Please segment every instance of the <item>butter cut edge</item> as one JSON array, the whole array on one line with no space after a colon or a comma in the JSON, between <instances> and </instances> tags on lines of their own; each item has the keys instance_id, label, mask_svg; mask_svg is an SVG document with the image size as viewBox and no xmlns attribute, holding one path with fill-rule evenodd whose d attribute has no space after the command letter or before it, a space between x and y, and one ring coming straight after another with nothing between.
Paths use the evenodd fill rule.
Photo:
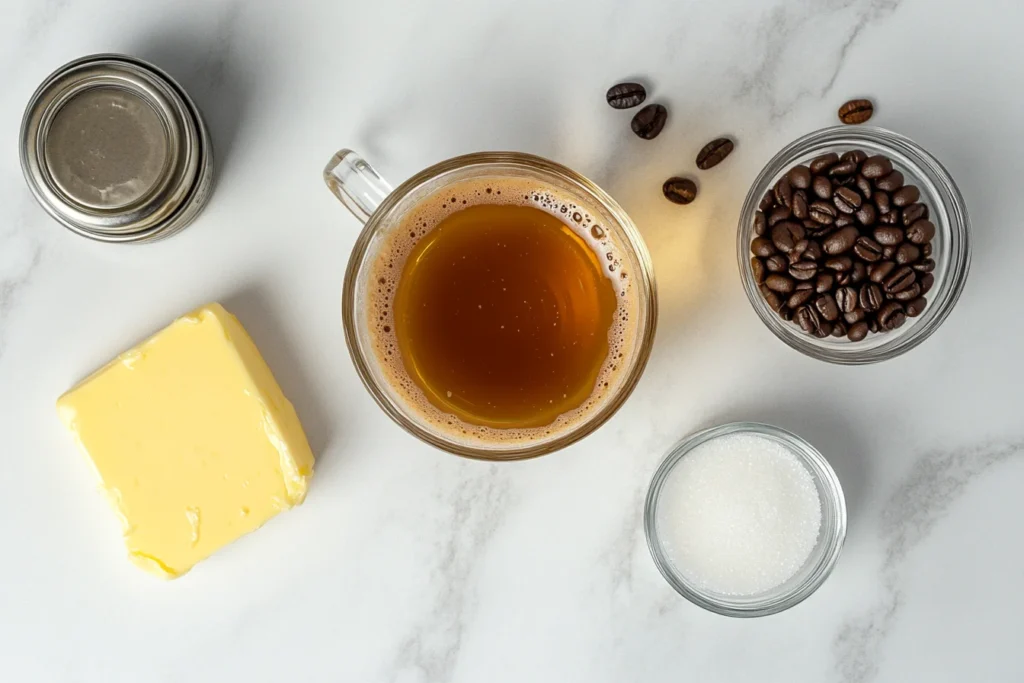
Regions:
<instances>
[{"instance_id":1,"label":"butter cut edge","mask_svg":"<svg viewBox=\"0 0 1024 683\"><path fill-rule=\"evenodd\" d=\"M254 342L239 320L219 303L214 302L200 308L189 315L202 317L211 316L218 322L225 336L235 347L237 360L245 367L247 375L253 380L251 388L260 405L264 433L279 455L280 468L287 496L283 510L301 504L305 499L314 471L315 458L293 404L286 398L271 370ZM284 437L285 432L294 435L290 440Z\"/></svg>"}]
</instances>

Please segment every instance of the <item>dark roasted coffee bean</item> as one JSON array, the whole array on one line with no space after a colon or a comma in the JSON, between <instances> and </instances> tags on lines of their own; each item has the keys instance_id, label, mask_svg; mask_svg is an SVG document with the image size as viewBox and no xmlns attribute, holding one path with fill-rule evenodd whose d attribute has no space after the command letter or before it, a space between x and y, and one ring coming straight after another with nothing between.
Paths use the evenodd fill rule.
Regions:
<instances>
[{"instance_id":1,"label":"dark roasted coffee bean","mask_svg":"<svg viewBox=\"0 0 1024 683\"><path fill-rule=\"evenodd\" d=\"M898 247L891 245L886 245L883 250L883 258L886 260L893 260Z\"/></svg>"},{"instance_id":2,"label":"dark roasted coffee bean","mask_svg":"<svg viewBox=\"0 0 1024 683\"><path fill-rule=\"evenodd\" d=\"M767 219L762 211L758 210L755 214L753 222L753 231L756 236L763 236L767 229Z\"/></svg>"},{"instance_id":3,"label":"dark roasted coffee bean","mask_svg":"<svg viewBox=\"0 0 1024 683\"><path fill-rule=\"evenodd\" d=\"M835 271L844 272L850 270L852 267L853 263L851 258L847 256L839 256L830 258L825 261L825 267Z\"/></svg>"},{"instance_id":4,"label":"dark roasted coffee bean","mask_svg":"<svg viewBox=\"0 0 1024 683\"><path fill-rule=\"evenodd\" d=\"M765 268L770 272L779 273L786 271L789 264L787 259L780 254L774 254L765 259Z\"/></svg>"},{"instance_id":5,"label":"dark roasted coffee bean","mask_svg":"<svg viewBox=\"0 0 1024 683\"><path fill-rule=\"evenodd\" d=\"M900 210L893 207L888 213L882 214L879 218L877 222L888 225L898 225L900 218Z\"/></svg>"},{"instance_id":6,"label":"dark roasted coffee bean","mask_svg":"<svg viewBox=\"0 0 1024 683\"><path fill-rule=\"evenodd\" d=\"M766 284L761 284L759 289L766 302L773 311L779 312L782 306L782 300L776 293L768 288Z\"/></svg>"},{"instance_id":7,"label":"dark roasted coffee bean","mask_svg":"<svg viewBox=\"0 0 1024 683\"><path fill-rule=\"evenodd\" d=\"M840 338L846 336L847 332L847 328L845 324L841 322L838 322L833 325L833 328L831 336L833 337Z\"/></svg>"},{"instance_id":8,"label":"dark roasted coffee bean","mask_svg":"<svg viewBox=\"0 0 1024 683\"><path fill-rule=\"evenodd\" d=\"M931 242L927 242L922 245L922 255L926 258L932 257L933 248Z\"/></svg>"},{"instance_id":9,"label":"dark roasted coffee bean","mask_svg":"<svg viewBox=\"0 0 1024 683\"><path fill-rule=\"evenodd\" d=\"M843 313L849 313L855 310L858 304L858 296L855 290L849 286L845 286L836 290L835 299L838 306Z\"/></svg>"},{"instance_id":10,"label":"dark roasted coffee bean","mask_svg":"<svg viewBox=\"0 0 1024 683\"><path fill-rule=\"evenodd\" d=\"M793 310L786 306L782 306L778 312L780 318L789 323L793 318Z\"/></svg>"},{"instance_id":11,"label":"dark roasted coffee bean","mask_svg":"<svg viewBox=\"0 0 1024 683\"><path fill-rule=\"evenodd\" d=\"M888 193L880 190L877 190L874 194L872 199L877 208L879 214L882 215L888 214L891 210L890 197Z\"/></svg>"},{"instance_id":12,"label":"dark roasted coffee bean","mask_svg":"<svg viewBox=\"0 0 1024 683\"><path fill-rule=\"evenodd\" d=\"M760 202L758 207L761 211L766 212L770 210L774 205L774 195L772 191L768 190L762 198Z\"/></svg>"},{"instance_id":13,"label":"dark roasted coffee bean","mask_svg":"<svg viewBox=\"0 0 1024 683\"><path fill-rule=\"evenodd\" d=\"M808 167L804 165L797 165L791 169L787 174L788 179L793 187L799 189L806 189L810 187L811 181L811 173Z\"/></svg>"},{"instance_id":14,"label":"dark roasted coffee bean","mask_svg":"<svg viewBox=\"0 0 1024 683\"><path fill-rule=\"evenodd\" d=\"M912 268L916 271L923 273L928 273L932 272L936 268L936 264L934 260L930 258L924 260L917 263L913 264Z\"/></svg>"},{"instance_id":15,"label":"dark roasted coffee bean","mask_svg":"<svg viewBox=\"0 0 1024 683\"><path fill-rule=\"evenodd\" d=\"M828 177L819 175L813 178L812 187L814 193L819 199L827 200L831 198L832 194L832 182Z\"/></svg>"},{"instance_id":16,"label":"dark roasted coffee bean","mask_svg":"<svg viewBox=\"0 0 1024 683\"><path fill-rule=\"evenodd\" d=\"M809 245L809 241L805 238L798 241L788 255L791 264L801 259Z\"/></svg>"},{"instance_id":17,"label":"dark roasted coffee bean","mask_svg":"<svg viewBox=\"0 0 1024 683\"><path fill-rule=\"evenodd\" d=\"M899 170L893 170L892 172L875 180L875 187L886 192L893 192L904 186L904 176Z\"/></svg>"},{"instance_id":18,"label":"dark roasted coffee bean","mask_svg":"<svg viewBox=\"0 0 1024 683\"><path fill-rule=\"evenodd\" d=\"M812 306L804 305L795 311L794 319L805 333L812 334L816 332L820 327L820 318L816 310Z\"/></svg>"},{"instance_id":19,"label":"dark roasted coffee bean","mask_svg":"<svg viewBox=\"0 0 1024 683\"><path fill-rule=\"evenodd\" d=\"M819 273L815 282L815 291L820 294L830 291L834 287L835 278L833 274L825 272L826 273Z\"/></svg>"},{"instance_id":20,"label":"dark roasted coffee bean","mask_svg":"<svg viewBox=\"0 0 1024 683\"><path fill-rule=\"evenodd\" d=\"M843 161L852 161L859 165L865 161L869 156L862 150L858 149L854 149L848 151L841 155L840 160Z\"/></svg>"},{"instance_id":21,"label":"dark roasted coffee bean","mask_svg":"<svg viewBox=\"0 0 1024 683\"><path fill-rule=\"evenodd\" d=\"M859 303L860 307L867 311L874 311L880 308L884 300L884 296L880 287L874 283L867 283L861 286L859 294Z\"/></svg>"},{"instance_id":22,"label":"dark roasted coffee bean","mask_svg":"<svg viewBox=\"0 0 1024 683\"><path fill-rule=\"evenodd\" d=\"M823 225L828 225L833 223L838 213L837 209L832 205L824 201L815 201L809 207L809 214L811 219Z\"/></svg>"},{"instance_id":23,"label":"dark roasted coffee bean","mask_svg":"<svg viewBox=\"0 0 1024 683\"><path fill-rule=\"evenodd\" d=\"M884 246L892 246L900 244L904 238L904 233L900 228L889 226L879 226L874 229L873 234L875 241Z\"/></svg>"},{"instance_id":24,"label":"dark roasted coffee bean","mask_svg":"<svg viewBox=\"0 0 1024 683\"><path fill-rule=\"evenodd\" d=\"M707 170L717 165L729 155L734 150L734 145L733 141L727 138L718 138L710 142L703 147L696 156L696 163L697 167L702 170Z\"/></svg>"},{"instance_id":25,"label":"dark roasted coffee bean","mask_svg":"<svg viewBox=\"0 0 1024 683\"><path fill-rule=\"evenodd\" d=\"M831 335L833 330L833 324L829 322L825 321L821 321L820 325L818 329L814 334L815 337L820 338L825 338Z\"/></svg>"},{"instance_id":26,"label":"dark roasted coffee bean","mask_svg":"<svg viewBox=\"0 0 1024 683\"><path fill-rule=\"evenodd\" d=\"M865 322L861 321L852 324L849 328L847 334L847 338L851 341L856 342L861 341L867 336L869 329L869 325Z\"/></svg>"},{"instance_id":27,"label":"dark roasted coffee bean","mask_svg":"<svg viewBox=\"0 0 1024 683\"><path fill-rule=\"evenodd\" d=\"M758 237L753 239L751 245L751 250L754 255L764 258L768 257L775 253L776 250L771 240L765 237Z\"/></svg>"},{"instance_id":28,"label":"dark roasted coffee bean","mask_svg":"<svg viewBox=\"0 0 1024 683\"><path fill-rule=\"evenodd\" d=\"M893 330L902 326L906 322L906 317L902 303L894 301L890 301L879 310L878 317L879 325L886 330Z\"/></svg>"},{"instance_id":29,"label":"dark roasted coffee bean","mask_svg":"<svg viewBox=\"0 0 1024 683\"><path fill-rule=\"evenodd\" d=\"M631 128L635 134L644 139L649 140L653 139L658 136L664 127L667 119L667 110L662 104L649 104L636 113L631 122Z\"/></svg>"},{"instance_id":30,"label":"dark roasted coffee bean","mask_svg":"<svg viewBox=\"0 0 1024 683\"><path fill-rule=\"evenodd\" d=\"M838 286L847 286L852 284L852 266L851 270L843 271L837 273L836 278L836 282Z\"/></svg>"},{"instance_id":31,"label":"dark roasted coffee bean","mask_svg":"<svg viewBox=\"0 0 1024 683\"><path fill-rule=\"evenodd\" d=\"M857 284L863 281L867 278L867 266L862 261L856 261L850 271L850 284Z\"/></svg>"},{"instance_id":32,"label":"dark roasted coffee bean","mask_svg":"<svg viewBox=\"0 0 1024 683\"><path fill-rule=\"evenodd\" d=\"M917 262L920 257L920 248L910 243L903 243L898 248L895 257L897 264L902 265L908 265Z\"/></svg>"},{"instance_id":33,"label":"dark roasted coffee bean","mask_svg":"<svg viewBox=\"0 0 1024 683\"><path fill-rule=\"evenodd\" d=\"M797 281L794 291L806 291L804 290L813 291L814 289L814 283L807 281Z\"/></svg>"},{"instance_id":34,"label":"dark roasted coffee bean","mask_svg":"<svg viewBox=\"0 0 1024 683\"><path fill-rule=\"evenodd\" d=\"M873 114L873 105L871 101L866 99L853 99L843 104L838 110L838 117L844 123L850 125L863 123L870 119Z\"/></svg>"},{"instance_id":35,"label":"dark roasted coffee bean","mask_svg":"<svg viewBox=\"0 0 1024 683\"><path fill-rule=\"evenodd\" d=\"M794 193L791 208L794 217L803 220L808 218L809 214L808 204L805 192L803 190L799 190Z\"/></svg>"},{"instance_id":36,"label":"dark roasted coffee bean","mask_svg":"<svg viewBox=\"0 0 1024 683\"><path fill-rule=\"evenodd\" d=\"M763 283L765 278L766 270L764 262L760 259L756 257L752 257L750 262L751 264L751 269L754 279L757 284Z\"/></svg>"},{"instance_id":37,"label":"dark roasted coffee bean","mask_svg":"<svg viewBox=\"0 0 1024 683\"><path fill-rule=\"evenodd\" d=\"M839 155L835 153L827 153L812 160L809 165L809 169L811 173L816 175L826 171L839 161Z\"/></svg>"},{"instance_id":38,"label":"dark roasted coffee bean","mask_svg":"<svg viewBox=\"0 0 1024 683\"><path fill-rule=\"evenodd\" d=\"M935 279L933 273L926 273L921 275L919 279L920 280L921 290L922 295L927 294L931 289L934 284Z\"/></svg>"},{"instance_id":39,"label":"dark roasted coffee bean","mask_svg":"<svg viewBox=\"0 0 1024 683\"><path fill-rule=\"evenodd\" d=\"M908 288L916 281L916 272L909 267L905 266L901 266L885 279L884 283L885 291L890 294L894 294Z\"/></svg>"},{"instance_id":40,"label":"dark roasted coffee bean","mask_svg":"<svg viewBox=\"0 0 1024 683\"><path fill-rule=\"evenodd\" d=\"M870 226L874 224L877 218L877 210L874 204L866 202L855 212L855 216L860 224L866 226Z\"/></svg>"},{"instance_id":41,"label":"dark roasted coffee bean","mask_svg":"<svg viewBox=\"0 0 1024 683\"><path fill-rule=\"evenodd\" d=\"M892 204L898 207L904 207L917 202L920 197L920 193L917 187L913 185L907 185L892 193Z\"/></svg>"},{"instance_id":42,"label":"dark roasted coffee bean","mask_svg":"<svg viewBox=\"0 0 1024 683\"><path fill-rule=\"evenodd\" d=\"M685 205L691 203L695 198L697 194L697 185L692 179L677 177L672 177L665 181L663 185L663 195L670 201L677 204Z\"/></svg>"},{"instance_id":43,"label":"dark roasted coffee bean","mask_svg":"<svg viewBox=\"0 0 1024 683\"><path fill-rule=\"evenodd\" d=\"M804 219L801 223L807 230L812 231L819 231L827 227L809 218L808 219Z\"/></svg>"},{"instance_id":44,"label":"dark roasted coffee bean","mask_svg":"<svg viewBox=\"0 0 1024 683\"><path fill-rule=\"evenodd\" d=\"M828 321L835 321L839 316L840 312L836 301L832 295L827 293L820 296L815 301L815 306L821 317Z\"/></svg>"},{"instance_id":45,"label":"dark roasted coffee bean","mask_svg":"<svg viewBox=\"0 0 1024 683\"><path fill-rule=\"evenodd\" d=\"M783 221L772 227L771 232L772 241L776 248L785 253L789 253L794 248L795 244L805 237L805 229L800 225L790 221Z\"/></svg>"},{"instance_id":46,"label":"dark roasted coffee bean","mask_svg":"<svg viewBox=\"0 0 1024 683\"><path fill-rule=\"evenodd\" d=\"M849 326L864 320L868 313L858 306L853 312L845 313L843 317Z\"/></svg>"},{"instance_id":47,"label":"dark roasted coffee bean","mask_svg":"<svg viewBox=\"0 0 1024 683\"><path fill-rule=\"evenodd\" d=\"M786 306L795 310L807 303L812 298L815 296L815 292L810 289L802 289L794 292L786 301Z\"/></svg>"},{"instance_id":48,"label":"dark roasted coffee bean","mask_svg":"<svg viewBox=\"0 0 1024 683\"><path fill-rule=\"evenodd\" d=\"M818 270L818 266L814 262L808 261L798 261L790 266L788 271L791 277L802 281L810 280L816 277Z\"/></svg>"},{"instance_id":49,"label":"dark roasted coffee bean","mask_svg":"<svg viewBox=\"0 0 1024 683\"><path fill-rule=\"evenodd\" d=\"M874 189L869 180L862 175L857 175L855 182L856 186L861 195L866 201L870 201L873 195Z\"/></svg>"},{"instance_id":50,"label":"dark roasted coffee bean","mask_svg":"<svg viewBox=\"0 0 1024 683\"><path fill-rule=\"evenodd\" d=\"M606 98L609 105L617 109L627 109L640 105L646 98L646 90L641 84L630 82L613 85L606 93Z\"/></svg>"},{"instance_id":51,"label":"dark roasted coffee bean","mask_svg":"<svg viewBox=\"0 0 1024 683\"><path fill-rule=\"evenodd\" d=\"M919 297L913 300L912 300L905 304L905 312L910 317L917 317L924 311L927 305L927 300L923 297Z\"/></svg>"},{"instance_id":52,"label":"dark roasted coffee bean","mask_svg":"<svg viewBox=\"0 0 1024 683\"><path fill-rule=\"evenodd\" d=\"M920 220L928 218L928 211L926 205L919 203L914 203L904 208L902 212L902 221L905 226L911 225Z\"/></svg>"},{"instance_id":53,"label":"dark roasted coffee bean","mask_svg":"<svg viewBox=\"0 0 1024 683\"><path fill-rule=\"evenodd\" d=\"M875 317L872 317L867 320L869 329L872 333L877 333L880 331L880 327Z\"/></svg>"},{"instance_id":54,"label":"dark roasted coffee bean","mask_svg":"<svg viewBox=\"0 0 1024 683\"><path fill-rule=\"evenodd\" d=\"M793 189L785 175L774 185L774 192L776 201L778 205L782 205L791 208Z\"/></svg>"},{"instance_id":55,"label":"dark roasted coffee bean","mask_svg":"<svg viewBox=\"0 0 1024 683\"><path fill-rule=\"evenodd\" d=\"M865 178L876 179L886 176L894 170L891 161L887 158L881 155L875 155L866 159L861 166L861 173Z\"/></svg>"},{"instance_id":56,"label":"dark roasted coffee bean","mask_svg":"<svg viewBox=\"0 0 1024 683\"><path fill-rule=\"evenodd\" d=\"M873 263L881 259L882 255L883 247L875 241L865 235L857 238L853 249L855 254L864 261Z\"/></svg>"},{"instance_id":57,"label":"dark roasted coffee bean","mask_svg":"<svg viewBox=\"0 0 1024 683\"><path fill-rule=\"evenodd\" d=\"M877 283L882 283L896 267L896 264L892 261L887 260L873 264L868 267L868 276L871 281Z\"/></svg>"},{"instance_id":58,"label":"dark roasted coffee bean","mask_svg":"<svg viewBox=\"0 0 1024 683\"><path fill-rule=\"evenodd\" d=\"M847 160L845 161L841 161L833 166L827 171L828 175L834 178L841 178L845 176L851 176L857 172L858 166L856 162L852 160ZM852 177L845 180L853 181Z\"/></svg>"},{"instance_id":59,"label":"dark roasted coffee bean","mask_svg":"<svg viewBox=\"0 0 1024 683\"><path fill-rule=\"evenodd\" d=\"M820 243L814 240L810 240L807 248L803 255L805 259L816 261L821 259L823 255L823 251Z\"/></svg>"},{"instance_id":60,"label":"dark roasted coffee bean","mask_svg":"<svg viewBox=\"0 0 1024 683\"><path fill-rule=\"evenodd\" d=\"M922 219L915 222L906 229L906 237L909 241L919 245L925 244L929 242L934 238L936 230L934 224L930 221L926 219Z\"/></svg>"},{"instance_id":61,"label":"dark roasted coffee bean","mask_svg":"<svg viewBox=\"0 0 1024 683\"><path fill-rule=\"evenodd\" d=\"M855 219L851 216L846 214L842 214L838 215L832 226L837 229L843 228L855 224Z\"/></svg>"},{"instance_id":62,"label":"dark roasted coffee bean","mask_svg":"<svg viewBox=\"0 0 1024 683\"><path fill-rule=\"evenodd\" d=\"M848 214L852 214L862 205L863 201L861 195L855 190L844 186L836 189L833 196L833 202L837 209L842 212Z\"/></svg>"},{"instance_id":63,"label":"dark roasted coffee bean","mask_svg":"<svg viewBox=\"0 0 1024 683\"><path fill-rule=\"evenodd\" d=\"M915 299L921 295L921 288L920 283L916 282L908 288L902 291L895 293L891 298L901 301L909 301Z\"/></svg>"},{"instance_id":64,"label":"dark roasted coffee bean","mask_svg":"<svg viewBox=\"0 0 1024 683\"><path fill-rule=\"evenodd\" d=\"M842 254L852 248L859 234L858 230L854 227L848 226L831 234L823 241L822 246L825 253L831 255Z\"/></svg>"},{"instance_id":65,"label":"dark roasted coffee bean","mask_svg":"<svg viewBox=\"0 0 1024 683\"><path fill-rule=\"evenodd\" d=\"M766 277L765 283L770 290L784 294L788 294L793 292L795 287L795 283L791 278L778 274L772 274Z\"/></svg>"},{"instance_id":66,"label":"dark roasted coffee bean","mask_svg":"<svg viewBox=\"0 0 1024 683\"><path fill-rule=\"evenodd\" d=\"M773 226L779 222L791 218L792 214L790 209L784 206L776 206L769 215L767 222L769 227Z\"/></svg>"}]
</instances>

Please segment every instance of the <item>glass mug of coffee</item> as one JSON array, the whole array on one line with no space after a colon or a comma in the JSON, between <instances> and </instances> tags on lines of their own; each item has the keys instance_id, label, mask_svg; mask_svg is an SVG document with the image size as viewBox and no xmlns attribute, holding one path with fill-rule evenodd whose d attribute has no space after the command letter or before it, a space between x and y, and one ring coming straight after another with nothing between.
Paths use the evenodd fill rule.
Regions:
<instances>
[{"instance_id":1,"label":"glass mug of coffee","mask_svg":"<svg viewBox=\"0 0 1024 683\"><path fill-rule=\"evenodd\" d=\"M345 273L342 310L346 340L358 374L375 400L392 419L419 439L457 455L489 460L512 460L542 455L572 444L601 426L620 407L638 382L650 354L656 325L657 299L650 257L635 226L615 201L589 180L564 167L536 156L503 152L471 154L444 161L417 174L394 190L366 161L350 150L341 150L323 170L328 187L364 224Z\"/></svg>"}]
</instances>

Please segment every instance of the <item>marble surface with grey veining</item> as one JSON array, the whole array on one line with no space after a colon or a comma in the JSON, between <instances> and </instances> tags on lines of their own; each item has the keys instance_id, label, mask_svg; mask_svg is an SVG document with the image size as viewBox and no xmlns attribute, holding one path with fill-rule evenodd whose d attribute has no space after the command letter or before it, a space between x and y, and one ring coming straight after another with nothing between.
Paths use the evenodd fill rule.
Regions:
<instances>
[{"instance_id":1,"label":"marble surface with grey veining","mask_svg":"<svg viewBox=\"0 0 1024 683\"><path fill-rule=\"evenodd\" d=\"M0 0L0 325L0 679L14 681L460 681L808 681L845 683L1024 680L1018 642L1024 602L1024 550L1020 542L1024 479L1021 224L1024 6L1010 0L693 0L465 2ZM391 424L362 389L346 353L339 312L340 279L359 226L322 186L319 169L342 145L358 149L394 183L443 158L483 149L515 149L552 158L587 174L617 198L637 223L653 254L662 301L658 339L646 374L626 406L597 433L562 453L505 466L464 461L430 449ZM972 273L956 310L933 338L904 357L873 367L831 368L780 344L754 315L740 288L733 247L740 204L755 174L774 152L799 135L833 123L837 106L854 95L876 100L876 123L916 139L946 164L966 198L974 225ZM171 584L155 581L126 562L114 521L54 413L54 398L107 359L193 306L218 299L241 318L295 405L320 459L308 501ZM769 421L808 437L835 466L845 489L850 513L847 545L831 579L803 605L769 619L733 620L702 612L673 593L649 559L641 527L642 500L652 472L671 444L698 428L735 419ZM170 240L136 248L92 244L60 228L36 206L22 180L15 139L23 108L36 85L55 67L80 55L107 51L131 53L161 65L184 85L206 113L216 145L218 180L212 202L196 223ZM652 143L632 136L628 116L603 104L604 89L625 78L640 78L670 111L669 125ZM708 140L725 133L737 139L736 152L723 165L699 175L700 198L687 208L660 197L665 177L695 173L693 155Z\"/></svg>"}]
</instances>

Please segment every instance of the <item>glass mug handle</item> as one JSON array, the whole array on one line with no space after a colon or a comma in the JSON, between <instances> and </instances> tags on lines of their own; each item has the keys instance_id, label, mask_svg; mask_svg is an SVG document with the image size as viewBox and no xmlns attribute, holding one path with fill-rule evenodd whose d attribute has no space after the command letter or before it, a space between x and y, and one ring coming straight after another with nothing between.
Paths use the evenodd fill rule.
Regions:
<instances>
[{"instance_id":1,"label":"glass mug handle","mask_svg":"<svg viewBox=\"0 0 1024 683\"><path fill-rule=\"evenodd\" d=\"M392 191L392 186L378 174L376 170L364 159L352 150L342 149L333 156L323 171L324 180L331 191L351 212L360 222L365 224L381 203Z\"/></svg>"}]
</instances>

